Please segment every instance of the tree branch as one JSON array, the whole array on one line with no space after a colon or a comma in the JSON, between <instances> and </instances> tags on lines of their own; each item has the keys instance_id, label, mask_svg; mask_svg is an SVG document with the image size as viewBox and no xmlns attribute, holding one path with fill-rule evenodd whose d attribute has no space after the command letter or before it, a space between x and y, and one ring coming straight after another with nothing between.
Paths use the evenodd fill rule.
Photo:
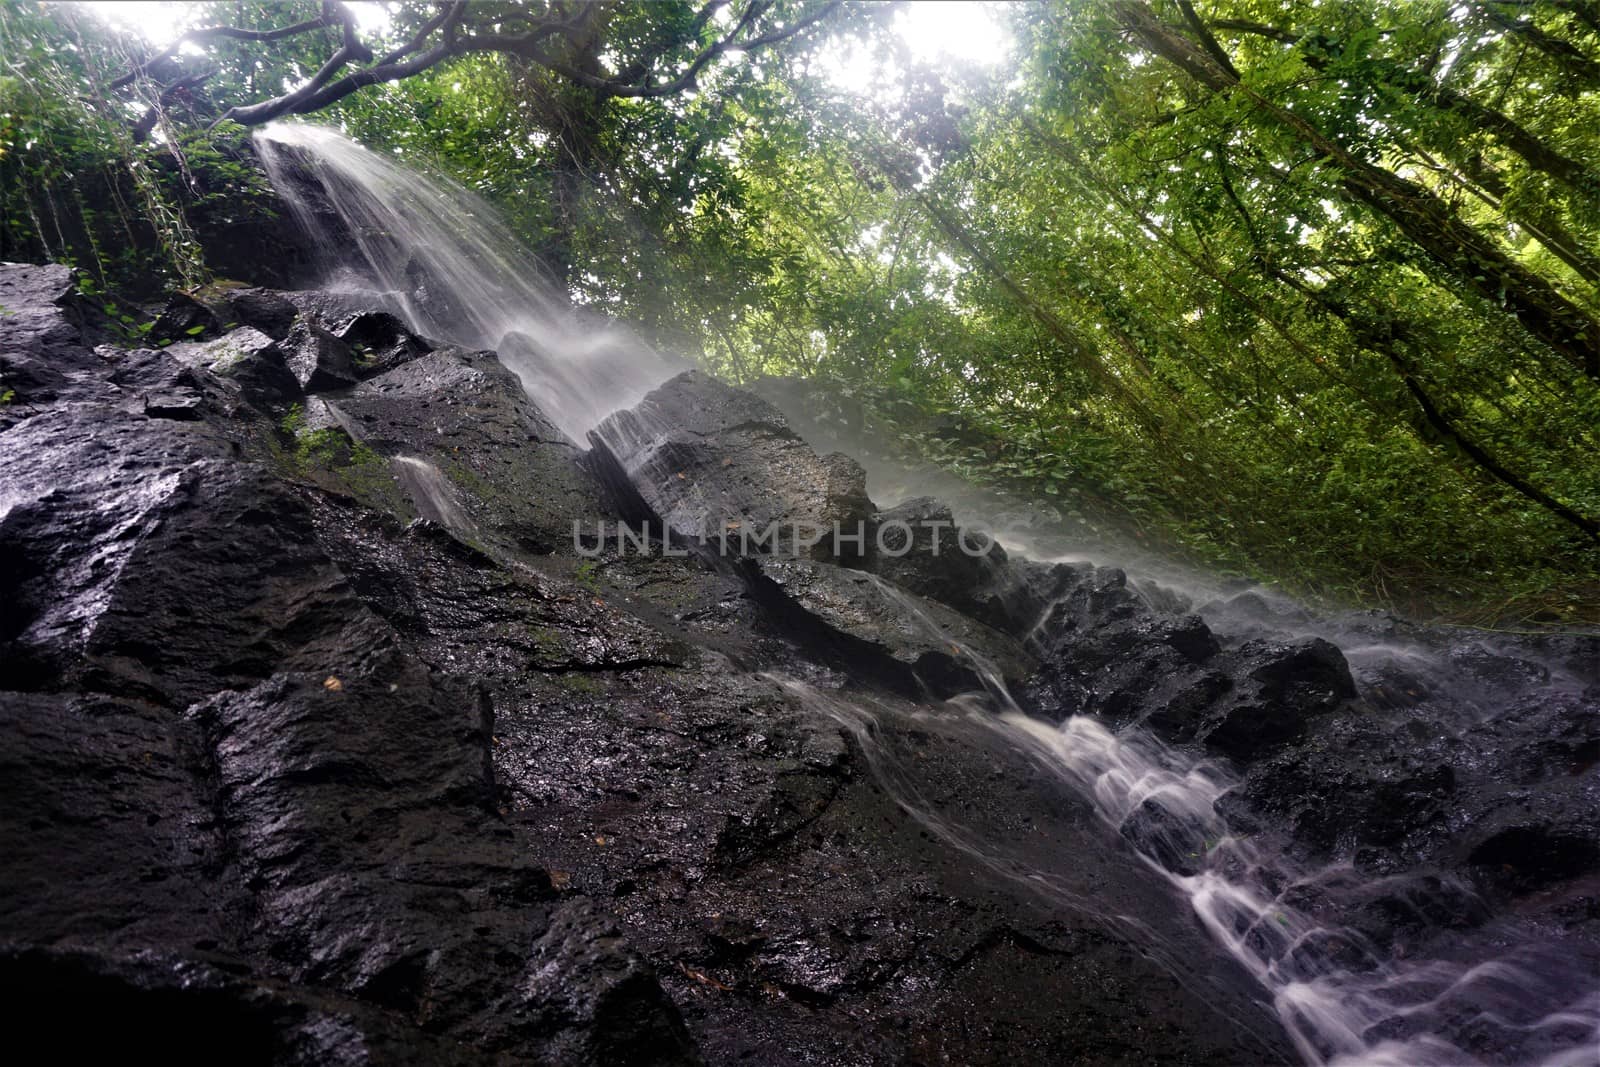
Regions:
<instances>
[{"instance_id":1,"label":"tree branch","mask_svg":"<svg viewBox=\"0 0 1600 1067\"><path fill-rule=\"evenodd\" d=\"M1237 79L1241 76L1230 58L1196 11L1191 0L1177 0L1179 8L1204 49L1219 65L1222 69Z\"/></svg>"},{"instance_id":2,"label":"tree branch","mask_svg":"<svg viewBox=\"0 0 1600 1067\"><path fill-rule=\"evenodd\" d=\"M1493 4L1485 2L1476 5L1477 9L1493 24L1526 40L1557 63L1564 71L1584 85L1593 88L1600 88L1600 64L1569 42L1545 32L1529 19L1514 18L1496 10Z\"/></svg>"},{"instance_id":3,"label":"tree branch","mask_svg":"<svg viewBox=\"0 0 1600 1067\"><path fill-rule=\"evenodd\" d=\"M325 11L323 16L278 29L266 31L243 29L230 26L215 26L187 31L164 48L137 65L130 71L111 82L108 88L113 91L130 85L156 64L177 54L184 44L223 38L252 42L269 43L326 27L331 24Z\"/></svg>"},{"instance_id":4,"label":"tree branch","mask_svg":"<svg viewBox=\"0 0 1600 1067\"><path fill-rule=\"evenodd\" d=\"M408 77L455 57L472 53L498 53L520 56L603 98L662 98L695 88L708 66L728 51L753 51L785 41L822 22L840 8L843 0L829 0L788 24L759 33L759 24L775 5L775 0L749 0L732 28L723 37L693 53L679 72L665 81L650 81L652 71L671 50L694 41L729 0L708 0L698 9L687 30L649 50L616 75L604 75L571 62L550 45L559 37L581 48L606 5L591 2L570 7L553 2L543 14L513 11L475 17L466 0L445 2L409 39L374 62L372 51L360 40L354 16L340 0L324 0L323 16L273 30L251 30L219 25L190 31L112 83L113 90L129 86L153 66L177 54L183 44L222 38L267 43L334 26L340 27L341 44L306 83L270 99L232 106L219 120L254 126L288 114L307 114L324 108L365 87ZM348 67L362 62L371 65L346 73ZM160 88L162 93L179 86L176 81Z\"/></svg>"}]
</instances>

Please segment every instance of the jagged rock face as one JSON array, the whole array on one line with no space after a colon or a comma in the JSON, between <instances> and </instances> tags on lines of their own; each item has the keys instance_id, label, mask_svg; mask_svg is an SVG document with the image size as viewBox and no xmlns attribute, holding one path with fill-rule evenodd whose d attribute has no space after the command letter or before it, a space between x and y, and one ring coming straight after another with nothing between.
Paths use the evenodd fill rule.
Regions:
<instances>
[{"instance_id":1,"label":"jagged rock face","mask_svg":"<svg viewBox=\"0 0 1600 1067\"><path fill-rule=\"evenodd\" d=\"M1068 713L1087 712L1118 722L1140 722L1171 740L1199 741L1225 755L1247 763L1286 743L1303 738L1311 721L1356 698L1357 690L1343 655L1330 643L1317 637L1293 642L1254 640L1226 650L1199 615L1171 615L1154 610L1118 569L1083 567L1033 631L1033 640L1045 653L1046 671L1040 680L1039 701Z\"/></svg>"},{"instance_id":2,"label":"jagged rock face","mask_svg":"<svg viewBox=\"0 0 1600 1067\"><path fill-rule=\"evenodd\" d=\"M291 370L282 348L271 336L251 327L242 327L214 340L199 342L182 342L166 348L165 353L185 364L207 371L225 382L236 383L242 399L259 408L288 403L301 394L303 385ZM144 385L144 375L126 375L129 384Z\"/></svg>"},{"instance_id":3,"label":"jagged rock face","mask_svg":"<svg viewBox=\"0 0 1600 1067\"><path fill-rule=\"evenodd\" d=\"M569 521L617 517L628 507L493 358L411 336L382 295L233 291L198 340L126 351L77 316L62 269L0 267L0 369L15 397L0 408L0 729L0 839L8 859L0 879L0 980L22 1030L67 1055L231 1056L268 1063L505 1062L572 1064L983 1059L1000 1029L1008 1048L1095 1059L1162 1057L1214 1064L1284 1059L1284 1046L1236 968L1214 959L1132 860L1078 876L1163 922L1208 996L1197 995L1089 917L1043 908L1032 890L978 871L881 792L845 725L763 672L837 688L843 617L798 626L753 575L678 556L576 556ZM1016 834L1022 757L977 743L955 722L906 732L929 804L981 809L991 835ZM822 483L803 489L794 439L734 420L704 429L705 454L790 465L784 508L871 511L847 462L801 459ZM1034 863L1104 849L1094 820L1044 795L1023 797ZM857 641L863 677L904 677L929 666L897 644ZM56 1003L92 1005L97 1027L46 1027ZM430 521L443 494L465 519L459 528ZM982 625L928 602L973 643ZM297 338L338 341L297 365ZM1043 997L1053 1010L1015 1018L1016 1005Z\"/></svg>"},{"instance_id":4,"label":"jagged rock face","mask_svg":"<svg viewBox=\"0 0 1600 1067\"><path fill-rule=\"evenodd\" d=\"M1014 580L1005 551L989 536L961 529L948 507L935 499L919 496L873 516L869 569L897 586L947 605L999 628L1012 628L1016 620L1009 605L995 588Z\"/></svg>"},{"instance_id":5,"label":"jagged rock face","mask_svg":"<svg viewBox=\"0 0 1600 1067\"><path fill-rule=\"evenodd\" d=\"M1451 721L1424 681L1358 661L1237 599L1199 614L1116 570L967 550L947 508L928 498L877 511L852 460L815 454L765 402L691 372L605 423L587 453L560 433L497 358L413 335L390 294L236 290L172 307L173 344L129 351L97 335L62 268L0 266L0 458L0 812L0 988L25 1017L50 1001L89 999L122 1037L47 1034L65 1054L211 1053L243 1043L261 1063L1278 1062L1290 1054L1245 974L1216 950L1135 853L1180 877L1199 871L1206 829L1148 799L1114 829L973 718L929 699L1004 681L1038 718L1086 715L1228 762L1241 779L1218 803L1237 829L1290 835L1297 851L1384 876L1362 890L1358 929L1395 953L1430 930L1479 925L1501 899L1590 952L1600 940L1590 887L1600 864L1600 685L1520 695L1550 680L1541 663L1457 640L1446 660L1499 702L1492 713ZM691 537L771 524L863 525L864 546L834 559L831 541L752 557L601 550L571 533L626 518ZM1299 884L1292 903L1337 925L1349 900ZM1559 657L1577 677L1595 646L1573 638ZM906 551L884 551L875 535L899 523L911 530ZM1146 935L1103 921L1104 909L1136 917Z\"/></svg>"},{"instance_id":6,"label":"jagged rock face","mask_svg":"<svg viewBox=\"0 0 1600 1067\"><path fill-rule=\"evenodd\" d=\"M459 488L463 509L481 528L530 552L545 554L574 543L575 530L588 533L613 517L600 485L581 463L579 451L523 393L515 377L490 354L441 347L400 364L329 402L340 422L351 427L357 436L385 455L400 455L428 461Z\"/></svg>"},{"instance_id":7,"label":"jagged rock face","mask_svg":"<svg viewBox=\"0 0 1600 1067\"><path fill-rule=\"evenodd\" d=\"M860 661L886 657L907 668L908 677L922 682L940 696L983 688L986 673L994 672L1003 680L1020 681L1032 676L1038 664L1015 640L938 602L901 590L868 573L802 559L767 559L761 565L761 572L787 601L824 628L869 647L869 654L851 642L841 649L841 657Z\"/></svg>"},{"instance_id":8,"label":"jagged rock face","mask_svg":"<svg viewBox=\"0 0 1600 1067\"><path fill-rule=\"evenodd\" d=\"M101 374L100 360L82 342L77 313L70 309L74 289L71 269L59 265L33 266L8 264L0 274L0 323L4 326L6 343L0 352L0 394L9 397L0 408L0 427L8 427L46 405L94 395L112 396Z\"/></svg>"},{"instance_id":9,"label":"jagged rock face","mask_svg":"<svg viewBox=\"0 0 1600 1067\"><path fill-rule=\"evenodd\" d=\"M606 450L653 511L679 536L693 540L728 540L755 553L795 552L819 559L863 556L866 524L874 509L866 495L864 470L841 453L818 457L771 405L752 394L727 387L694 370L671 379L633 409L613 415L590 434L595 445ZM834 529L858 539L835 551ZM772 548L770 531L775 531L779 548Z\"/></svg>"}]
</instances>

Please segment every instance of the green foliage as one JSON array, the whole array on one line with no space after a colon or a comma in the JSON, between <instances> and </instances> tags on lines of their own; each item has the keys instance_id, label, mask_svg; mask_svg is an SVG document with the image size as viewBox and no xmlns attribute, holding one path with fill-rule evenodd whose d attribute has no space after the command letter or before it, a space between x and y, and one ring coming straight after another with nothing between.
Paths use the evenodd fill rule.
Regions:
<instances>
[{"instance_id":1,"label":"green foliage","mask_svg":"<svg viewBox=\"0 0 1600 1067\"><path fill-rule=\"evenodd\" d=\"M1065 513L1229 573L1273 578L1307 595L1479 621L1600 622L1597 542L1581 528L1600 519L1600 386L1581 354L1600 345L1600 152L1600 31L1571 3L1460 5L1441 0L1195 0L1203 35L1176 0L1054 0L1010 9L1015 56L996 70L930 69L906 54L888 6L846 5L821 34L707 64L696 91L645 99L604 98L518 56L478 53L349 97L322 116L372 146L458 180L497 204L576 302L627 321L652 343L694 355L731 379L798 374L906 451L981 481L1057 502ZM0 8L0 155L6 259L47 256L85 266L101 288L145 273L196 285L195 228L262 209L259 175L236 152L241 131L207 127L229 105L306 77L333 42L325 30L273 46L223 40L208 52L216 73L186 99L164 104L151 143L137 146L94 88L126 65L130 44L63 8ZM690 2L622 2L598 8L589 38L559 44L572 66L611 72L655 53L666 70L727 29ZM855 48L875 56L890 90L872 98L848 95L827 80L826 60ZM202 5L195 15L263 29L318 12L317 3ZM323 463L334 443L285 424L301 465ZM429 7L393 4L393 39L416 31ZM1184 62L1139 28L1155 24L1208 60ZM133 337L138 317L115 315Z\"/></svg>"},{"instance_id":2,"label":"green foliage","mask_svg":"<svg viewBox=\"0 0 1600 1067\"><path fill-rule=\"evenodd\" d=\"M105 87L144 53L145 45L109 27L73 4L0 4L0 185L4 198L0 221L0 259L49 260L75 266L102 291L151 295L172 287L195 289L209 281L200 235L224 233L242 220L270 213L270 192L246 145L247 133L237 127L210 129L195 123L216 116L204 86L165 102L142 81L131 105L111 101ZM225 8L230 19L246 8L259 8L262 20L283 17L286 5L196 4L189 17L206 20L211 6ZM217 70L206 85L223 92L239 81L239 68ZM251 76L283 76L289 69L250 58ZM148 109L152 133L142 140L135 132ZM272 57L281 65L293 60L281 50ZM246 63L244 50L234 45L235 62Z\"/></svg>"},{"instance_id":3,"label":"green foliage","mask_svg":"<svg viewBox=\"0 0 1600 1067\"><path fill-rule=\"evenodd\" d=\"M1548 67L1456 7L1370 2L1342 5L1216 3L1199 5L1202 20L1293 29L1296 44L1250 32L1219 38L1249 90L1214 93L1131 41L1107 4L1032 5L1016 13L1023 75L1009 83L932 84L912 109L914 74L897 102L840 101L795 71L776 96L786 102L739 143L738 164L755 246L775 248L754 306L702 336L714 362L735 377L775 371L819 376L842 395L910 404L928 416L957 411L980 435L956 447L927 434L908 437L925 456L964 474L1054 497L1117 502L1107 519L1209 567L1277 580L1305 594L1485 622L1600 620L1596 543L1569 519L1600 520L1596 383L1515 311L1516 287L1546 285L1578 317L1600 313L1584 256L1596 250L1595 184L1555 181L1538 145L1593 172L1600 93L1568 84L1551 107ZM1355 195L1351 175L1366 165L1403 181L1486 242L1482 259L1464 260L1436 238L1442 223ZM1524 156L1507 149L1506 124L1416 87L1450 54L1458 55L1443 85L1522 126ZM1595 55L1600 41L1571 20L1551 20ZM1192 32L1175 4L1154 11L1180 33Z\"/></svg>"},{"instance_id":4,"label":"green foliage","mask_svg":"<svg viewBox=\"0 0 1600 1067\"><path fill-rule=\"evenodd\" d=\"M574 580L588 590L598 593L601 589L597 576L598 570L598 564L592 560L584 560L577 567L574 574Z\"/></svg>"}]
</instances>

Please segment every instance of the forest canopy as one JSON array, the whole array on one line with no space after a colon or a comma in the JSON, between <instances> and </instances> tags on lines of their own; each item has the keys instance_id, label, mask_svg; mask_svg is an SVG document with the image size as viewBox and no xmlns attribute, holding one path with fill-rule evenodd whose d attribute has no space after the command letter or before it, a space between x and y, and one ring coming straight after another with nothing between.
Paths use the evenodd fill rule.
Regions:
<instances>
[{"instance_id":1,"label":"forest canopy","mask_svg":"<svg viewBox=\"0 0 1600 1067\"><path fill-rule=\"evenodd\" d=\"M733 381L788 374L814 382L822 416L865 423L964 476L1038 497L1113 534L1222 572L1273 580L1303 595L1497 626L1567 625L1600 619L1600 7L1596 0L1056 0L985 8L1008 44L1002 62L974 65L910 47L903 5L788 0L373 4L231 0L186 7L187 34L151 42L79 5L18 3L0 7L0 259L72 262L89 292L140 294L216 283L199 232L273 207L248 150L249 126L290 116L341 127L366 145L460 182L493 202L575 302L626 322L652 344L696 357Z\"/></svg>"}]
</instances>

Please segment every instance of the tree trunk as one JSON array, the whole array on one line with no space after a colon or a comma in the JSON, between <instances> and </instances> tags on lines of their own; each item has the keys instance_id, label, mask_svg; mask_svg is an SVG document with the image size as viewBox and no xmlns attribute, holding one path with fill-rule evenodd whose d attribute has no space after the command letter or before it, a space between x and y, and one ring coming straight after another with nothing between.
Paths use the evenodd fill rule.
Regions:
<instances>
[{"instance_id":1,"label":"tree trunk","mask_svg":"<svg viewBox=\"0 0 1600 1067\"><path fill-rule=\"evenodd\" d=\"M1571 43L1547 33L1530 20L1515 18L1499 11L1491 3L1481 3L1475 6L1491 23L1518 36L1549 57L1567 74L1584 87L1592 89L1600 88L1600 63L1589 57ZM1594 15L1586 6L1579 11L1586 21Z\"/></svg>"},{"instance_id":2,"label":"tree trunk","mask_svg":"<svg viewBox=\"0 0 1600 1067\"><path fill-rule=\"evenodd\" d=\"M1383 64L1381 76L1384 81L1443 111L1458 114L1492 136L1498 143L1519 156L1531 167L1560 181L1587 197L1592 197L1596 189L1600 189L1600 179L1582 163L1562 154L1508 116L1457 91L1441 85L1426 75L1392 64Z\"/></svg>"},{"instance_id":3,"label":"tree trunk","mask_svg":"<svg viewBox=\"0 0 1600 1067\"><path fill-rule=\"evenodd\" d=\"M1586 196L1593 196L1600 180L1585 164L1564 155L1508 115L1459 91L1440 84L1426 72L1413 70L1392 62L1376 61L1378 79L1442 111L1459 115L1493 137L1504 147L1522 157L1531 167L1559 180ZM1268 37L1289 45L1303 40L1300 34L1262 24L1242 20L1217 20L1217 27ZM1311 52L1302 52L1303 61L1314 70L1325 71L1328 65L1326 58ZM1206 46L1207 54L1214 54L1211 46Z\"/></svg>"},{"instance_id":4,"label":"tree trunk","mask_svg":"<svg viewBox=\"0 0 1600 1067\"><path fill-rule=\"evenodd\" d=\"M1351 314L1343 306L1329 302L1328 309L1341 318L1361 345L1388 359L1431 428L1453 444L1492 478L1581 531L1589 540L1600 543L1600 522L1585 516L1536 487L1509 469L1483 446L1454 424L1442 411L1425 390L1413 369L1380 327Z\"/></svg>"},{"instance_id":5,"label":"tree trunk","mask_svg":"<svg viewBox=\"0 0 1600 1067\"><path fill-rule=\"evenodd\" d=\"M1399 229L1467 289L1510 310L1528 332L1591 378L1600 379L1600 323L1564 298L1550 283L1510 258L1494 242L1457 218L1445 203L1426 188L1369 163L1344 148L1300 116L1265 99L1221 67L1201 49L1155 16L1147 4L1134 0L1121 0L1114 9L1120 21L1143 45L1184 72L1198 84L1216 93L1243 92L1261 113L1299 137L1323 159L1339 168L1347 195L1393 221Z\"/></svg>"},{"instance_id":6,"label":"tree trunk","mask_svg":"<svg viewBox=\"0 0 1600 1067\"><path fill-rule=\"evenodd\" d=\"M1569 266L1581 277L1592 284L1600 287L1600 255L1596 255L1582 238L1572 233L1559 218L1533 204L1523 204L1511 209L1504 207L1504 198L1510 191L1504 179L1480 159L1474 156L1455 160L1461 170L1463 177L1499 201L1498 208L1506 219L1523 227L1550 252Z\"/></svg>"}]
</instances>

